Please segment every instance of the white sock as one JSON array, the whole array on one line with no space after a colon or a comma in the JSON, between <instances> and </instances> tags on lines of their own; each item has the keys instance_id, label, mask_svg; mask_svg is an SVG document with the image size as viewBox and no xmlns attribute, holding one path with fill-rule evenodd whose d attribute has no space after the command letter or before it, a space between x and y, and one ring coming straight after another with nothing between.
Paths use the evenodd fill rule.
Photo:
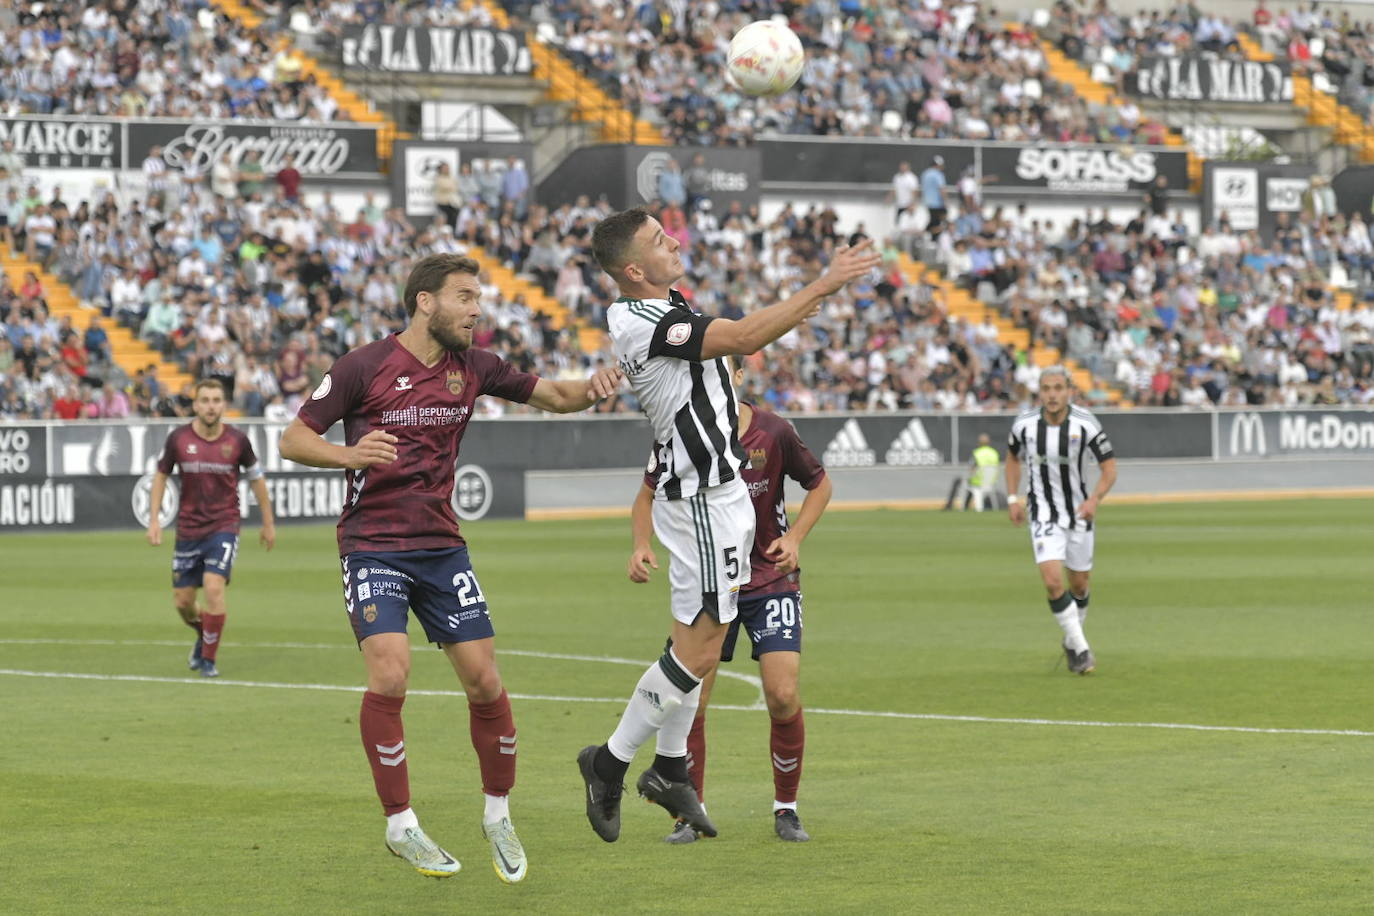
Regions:
<instances>
[{"instance_id":1,"label":"white sock","mask_svg":"<svg viewBox=\"0 0 1374 916\"><path fill-rule=\"evenodd\" d=\"M775 800L773 808L775 812L782 809L790 810L795 812L797 809L797 802L784 802Z\"/></svg>"},{"instance_id":2,"label":"white sock","mask_svg":"<svg viewBox=\"0 0 1374 916\"><path fill-rule=\"evenodd\" d=\"M412 808L408 808L403 811L387 816L387 827L386 831L387 839L395 841L402 839L407 829L418 828L418 819Z\"/></svg>"},{"instance_id":3,"label":"white sock","mask_svg":"<svg viewBox=\"0 0 1374 916\"><path fill-rule=\"evenodd\" d=\"M1054 617L1063 632L1065 645L1075 652L1082 652L1090 647L1084 635L1078 615L1077 605L1071 602L1065 610L1054 613Z\"/></svg>"},{"instance_id":4,"label":"white sock","mask_svg":"<svg viewBox=\"0 0 1374 916\"><path fill-rule=\"evenodd\" d=\"M509 818L509 797L484 794L484 801L485 805L483 821L488 824L495 823L503 819Z\"/></svg>"},{"instance_id":5,"label":"white sock","mask_svg":"<svg viewBox=\"0 0 1374 916\"><path fill-rule=\"evenodd\" d=\"M670 711L657 734L656 753L668 757L686 757L688 736L699 706L701 692L699 686L684 696L680 705Z\"/></svg>"},{"instance_id":6,"label":"white sock","mask_svg":"<svg viewBox=\"0 0 1374 916\"><path fill-rule=\"evenodd\" d=\"M620 722L607 742L608 749L618 759L624 762L631 761L639 747L662 728L668 719L692 694L693 716L699 691L700 680L687 671L669 648L659 660L650 665L640 679L627 705ZM686 756L686 736L690 728L692 716L688 716L681 737L681 751L674 756Z\"/></svg>"}]
</instances>

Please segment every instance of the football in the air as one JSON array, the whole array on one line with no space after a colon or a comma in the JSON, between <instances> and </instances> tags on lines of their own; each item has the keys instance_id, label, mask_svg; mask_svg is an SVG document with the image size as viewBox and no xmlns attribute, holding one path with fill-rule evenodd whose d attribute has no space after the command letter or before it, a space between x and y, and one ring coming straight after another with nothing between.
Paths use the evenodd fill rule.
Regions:
<instances>
[{"instance_id":1,"label":"football in the air","mask_svg":"<svg viewBox=\"0 0 1374 916\"><path fill-rule=\"evenodd\" d=\"M771 96L781 94L793 86L801 75L804 62L803 48L796 34L784 23L774 20L758 20L744 27L735 34L729 46L727 66L731 78L741 91L752 96Z\"/></svg>"}]
</instances>

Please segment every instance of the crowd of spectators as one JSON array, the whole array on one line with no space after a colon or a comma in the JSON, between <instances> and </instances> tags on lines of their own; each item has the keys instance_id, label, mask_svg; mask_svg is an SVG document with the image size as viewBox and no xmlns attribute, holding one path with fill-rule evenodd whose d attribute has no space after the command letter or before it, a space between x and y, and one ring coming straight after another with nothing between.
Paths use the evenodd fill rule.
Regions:
<instances>
[{"instance_id":1,"label":"crowd of spectators","mask_svg":"<svg viewBox=\"0 0 1374 916\"><path fill-rule=\"evenodd\" d=\"M1264 48L1292 66L1295 72L1309 74L1316 89L1334 94L1358 112L1366 123L1374 121L1374 22L1357 20L1349 8L1318 8L1315 3L1298 3L1292 9L1282 8L1272 11L1261 1L1253 12L1252 27Z\"/></svg>"},{"instance_id":2,"label":"crowd of spectators","mask_svg":"<svg viewBox=\"0 0 1374 916\"><path fill-rule=\"evenodd\" d=\"M640 116L656 124L675 144L741 145L770 134L1153 143L1161 140L1165 128L1141 117L1125 118L1114 108L1089 104L1049 77L1045 58L1032 32L1004 24L996 10L960 0L924 0L920 3L753 0L727 0L700 5L663 0L621 4L582 0L508 0L504 5L515 27L529 27ZM483 4L412 2L388 5L363 0L309 1L280 10L275 20L309 42L334 48L344 27L368 24L490 25L490 14ZM807 49L807 64L796 89L775 99L752 98L739 93L726 78L724 67L730 37L745 23L768 16L786 16Z\"/></svg>"},{"instance_id":3,"label":"crowd of spectators","mask_svg":"<svg viewBox=\"0 0 1374 916\"><path fill-rule=\"evenodd\" d=\"M1081 4L1060 0L1053 8L1049 32L1068 55L1090 68L1095 79L1115 85L1119 92L1126 93L1128 80L1143 59L1183 57L1192 54L1229 55L1242 57L1235 24L1223 17L1189 4L1179 4L1168 10L1140 10L1132 14L1123 13L1120 5L1113 6L1103 2Z\"/></svg>"},{"instance_id":4,"label":"crowd of spectators","mask_svg":"<svg viewBox=\"0 0 1374 916\"><path fill-rule=\"evenodd\" d=\"M1068 54L1091 67L1096 78L1122 88L1142 59L1179 57L1191 54L1245 58L1238 36L1246 28L1265 51L1291 66L1293 72L1311 77L1315 90L1332 94L1361 114L1366 122L1374 121L1374 23L1358 20L1349 8L1306 2L1271 9L1266 0L1257 0L1248 23L1233 22L1201 5L1180 3L1169 9L1124 14L1103 0L1080 4L1062 0L1053 8L1050 32Z\"/></svg>"},{"instance_id":5,"label":"crowd of spectators","mask_svg":"<svg viewBox=\"0 0 1374 916\"><path fill-rule=\"evenodd\" d=\"M23 113L139 117L222 118L330 121L347 117L331 97L302 72L299 62L263 31L248 31L203 0L49 0L40 4L0 4L0 113L11 115Z\"/></svg>"},{"instance_id":6,"label":"crowd of spectators","mask_svg":"<svg viewBox=\"0 0 1374 916\"><path fill-rule=\"evenodd\" d=\"M1374 284L1374 234L1358 211L1348 217L1337 212L1325 187L1318 182L1297 219L1282 213L1271 242L1255 231L1234 231L1225 215L1199 233L1190 232L1181 213L1168 214L1164 196L1156 195L1133 217L1112 219L1107 210L1090 210L1062 225L1030 217L1025 207L967 209L945 224L934 243L949 275L1031 332L1034 345L1051 346L1090 369L1101 384L1120 387L1129 401L1141 405L1194 407L1355 403L1374 404L1374 293L1347 309L1338 308L1333 287L1369 291Z\"/></svg>"},{"instance_id":7,"label":"crowd of spectators","mask_svg":"<svg viewBox=\"0 0 1374 916\"><path fill-rule=\"evenodd\" d=\"M32 213L12 223L8 241L48 264L96 317L89 330L50 316L36 275L18 286L0 283L0 415L8 417L186 415L190 393L165 391L154 369L127 376L109 359L108 322L129 326L147 343L197 376L223 380L236 408L249 415L288 418L338 355L404 326L399 291L415 258L480 246L540 287L585 324L599 328L615 291L590 256L591 229L610 206L585 198L555 209L484 193L481 184L460 183L454 207L419 227L369 199L352 215L341 213L327 194L318 201L290 200L280 185L216 195L208 175L200 183L125 201L110 192L77 204L24 189L17 206ZM823 315L750 362L752 396L781 409L999 409L1027 402L1033 374L996 340L996 328L951 320L933 287L906 281L890 243L882 274L827 302ZM833 211L786 209L765 222L756 208L714 208L709 198L697 198L690 210L677 201L654 206L665 228L682 243L688 272L681 289L702 312L736 318L794 290L821 271L833 247L862 233L862 227L841 227ZM577 333L562 329L519 297L508 299L483 275L485 312L475 339L526 369L554 377L583 377L611 354L582 351ZM52 245L36 245L34 213L51 222ZM604 411L632 411L638 408L628 391L598 408Z\"/></svg>"},{"instance_id":8,"label":"crowd of spectators","mask_svg":"<svg viewBox=\"0 0 1374 916\"><path fill-rule=\"evenodd\" d=\"M51 317L42 284L34 274L18 286L0 280L0 416L64 416L63 400L81 400L83 416L110 415L100 405L118 390L135 414L183 415L189 404L188 392L165 391L154 371L128 376L112 360L102 318L129 327L167 359L185 366L194 377L217 377L225 383L234 405L248 415L289 416L337 356L405 325L400 293L413 260L435 252L459 252L474 244L488 245L515 260L524 248L537 249L536 227L548 223L584 233L590 215L574 220L538 209L516 227L516 200L492 208L479 198L464 203L455 227L441 220L416 228L397 210L376 205L370 193L353 213L341 213L328 192L312 204L288 197L282 182L232 181L216 194L213 172L199 181L125 199L108 190L80 204L64 201L60 187L47 197L22 180L0 191L17 202L0 233L12 247L47 265L95 317L91 331ZM553 327L550 316L533 311L521 297L506 299L486 274L482 275L486 312L477 332L478 345L495 349L522 367L551 377L570 372L582 376L590 358L576 351L574 334Z\"/></svg>"},{"instance_id":9,"label":"crowd of spectators","mask_svg":"<svg viewBox=\"0 0 1374 916\"><path fill-rule=\"evenodd\" d=\"M958 0L926 0L920 3L876 2L783 2L718 3L704 11L666 0L646 0L630 10L588 0L540 0L530 7L529 19L582 68L680 144L740 145L767 134L788 134L1018 140L1157 142L1163 126L1141 118L1125 122L1114 109L1091 105L1049 77L1045 56L1031 32L1002 22L997 10ZM786 17L807 50L807 63L796 89L775 99L752 99L735 90L723 71L731 36L746 22L769 15Z\"/></svg>"}]
</instances>

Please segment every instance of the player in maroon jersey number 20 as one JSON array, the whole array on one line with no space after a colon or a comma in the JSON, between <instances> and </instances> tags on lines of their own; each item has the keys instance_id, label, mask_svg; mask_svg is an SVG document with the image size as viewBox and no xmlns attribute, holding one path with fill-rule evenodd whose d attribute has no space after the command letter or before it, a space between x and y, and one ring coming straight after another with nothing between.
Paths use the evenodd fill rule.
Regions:
<instances>
[{"instance_id":1,"label":"player in maroon jersey number 20","mask_svg":"<svg viewBox=\"0 0 1374 916\"><path fill-rule=\"evenodd\" d=\"M581 411L614 392L620 381L619 369L601 369L586 381L550 381L520 371L490 351L472 348L474 325L480 314L477 261L457 255L433 255L420 260L409 275L403 299L411 321L402 332L352 351L337 360L281 438L282 456L307 465L347 469L348 495L338 527L347 611L366 665L367 681L359 720L363 743L387 821L386 846L423 874L441 878L458 872L460 863L425 835L411 806L401 712L409 673L408 611L413 611L429 639L444 650L467 694L472 742L477 754L485 799L483 826L498 877L512 884L526 875L526 856L511 824L507 799L515 778L516 734L511 707L496 666L491 617L450 502L459 447L478 396L486 394L560 413ZM331 445L322 434L342 419L346 445Z\"/></svg>"},{"instance_id":2,"label":"player in maroon jersey number 20","mask_svg":"<svg viewBox=\"0 0 1374 916\"><path fill-rule=\"evenodd\" d=\"M810 838L798 818L797 805L805 738L799 679L803 619L799 564L801 544L825 511L832 494L831 479L788 421L741 400L737 422L739 442L747 457L741 471L757 520L750 553L751 579L740 591L737 619L732 621L721 648L720 660L732 662L741 625L747 635L753 659L758 660L766 706L770 716L770 752L774 782L773 822L776 835L785 841L804 842ZM648 472L632 509L633 550L627 567L631 582L649 582L651 568L659 568L651 543L653 502L660 466ZM714 670L703 678L700 701L688 735L688 776L703 807L706 760L705 715L715 676ZM795 523L789 526L784 493L784 478L791 478L807 491ZM677 844L696 841L699 833L681 817L666 841ZM738 389L744 382L744 369L735 369L733 382Z\"/></svg>"},{"instance_id":3,"label":"player in maroon jersey number 20","mask_svg":"<svg viewBox=\"0 0 1374 916\"><path fill-rule=\"evenodd\" d=\"M160 546L162 535L159 513L168 476L179 466L181 486L173 564L174 603L184 622L198 633L187 665L203 677L218 677L217 656L226 615L225 596L238 546L241 515L237 489L241 470L248 478L262 511L261 544L270 551L275 542L274 518L262 470L248 438L241 430L222 422L225 405L225 389L218 380L208 379L196 383L193 405L194 421L169 433L151 485L147 539L152 546ZM197 607L196 592L203 587L206 605Z\"/></svg>"}]
</instances>

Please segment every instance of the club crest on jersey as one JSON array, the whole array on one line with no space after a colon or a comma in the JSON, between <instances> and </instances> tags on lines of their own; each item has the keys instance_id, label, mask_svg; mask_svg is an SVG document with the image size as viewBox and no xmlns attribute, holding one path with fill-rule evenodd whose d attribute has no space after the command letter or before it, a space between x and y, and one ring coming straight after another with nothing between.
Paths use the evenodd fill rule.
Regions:
<instances>
[{"instance_id":1,"label":"club crest on jersey","mask_svg":"<svg viewBox=\"0 0 1374 916\"><path fill-rule=\"evenodd\" d=\"M196 443L191 443L187 445L187 454L194 455L198 453L198 447Z\"/></svg>"},{"instance_id":2,"label":"club crest on jersey","mask_svg":"<svg viewBox=\"0 0 1374 916\"><path fill-rule=\"evenodd\" d=\"M451 395L456 397L461 395L465 384L465 379L462 370L455 370L447 373L446 386Z\"/></svg>"},{"instance_id":3,"label":"club crest on jersey","mask_svg":"<svg viewBox=\"0 0 1374 916\"><path fill-rule=\"evenodd\" d=\"M766 465L767 457L765 449L749 449L749 465L752 470L762 470Z\"/></svg>"},{"instance_id":4,"label":"club crest on jersey","mask_svg":"<svg viewBox=\"0 0 1374 916\"><path fill-rule=\"evenodd\" d=\"M397 382L394 391L402 391L411 390L413 387L408 376L401 376L397 378Z\"/></svg>"},{"instance_id":5,"label":"club crest on jersey","mask_svg":"<svg viewBox=\"0 0 1374 916\"><path fill-rule=\"evenodd\" d=\"M366 605L362 610L363 616L366 622L371 623L375 621L377 617L377 605L375 603Z\"/></svg>"},{"instance_id":6,"label":"club crest on jersey","mask_svg":"<svg viewBox=\"0 0 1374 916\"><path fill-rule=\"evenodd\" d=\"M233 448L231 444L226 443L220 446L220 449L222 457L227 458L231 455Z\"/></svg>"}]
</instances>

